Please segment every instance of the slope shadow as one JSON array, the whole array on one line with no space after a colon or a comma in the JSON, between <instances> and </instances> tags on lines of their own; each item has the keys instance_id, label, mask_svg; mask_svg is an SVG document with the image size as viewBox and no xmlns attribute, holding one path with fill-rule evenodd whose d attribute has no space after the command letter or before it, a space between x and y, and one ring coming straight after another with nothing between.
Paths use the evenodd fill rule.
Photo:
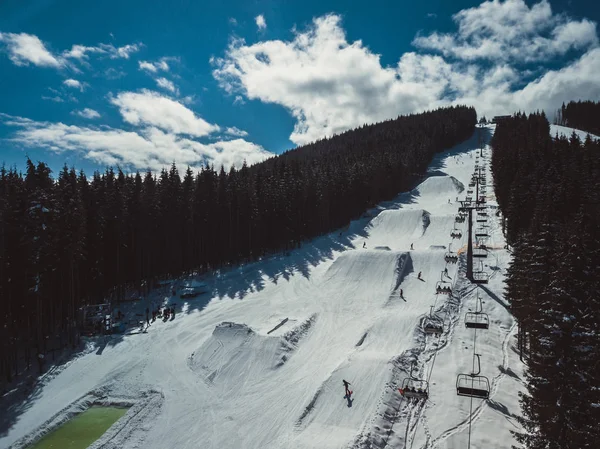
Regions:
<instances>
[{"instance_id":1,"label":"slope shadow","mask_svg":"<svg viewBox=\"0 0 600 449\"><path fill-rule=\"evenodd\" d=\"M9 431L17 421L19 416L31 408L41 396L42 390L45 383L36 379L36 380L30 375L17 382L13 382L13 388L12 392L7 393L0 399L0 406L3 412L0 415L0 437L6 437Z\"/></svg>"}]
</instances>

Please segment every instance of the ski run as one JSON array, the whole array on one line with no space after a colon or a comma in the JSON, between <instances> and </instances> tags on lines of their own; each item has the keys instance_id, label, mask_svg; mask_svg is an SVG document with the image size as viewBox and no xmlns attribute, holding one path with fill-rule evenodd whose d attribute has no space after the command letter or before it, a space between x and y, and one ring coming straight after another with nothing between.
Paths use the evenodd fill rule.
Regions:
<instances>
[{"instance_id":1,"label":"ski run","mask_svg":"<svg viewBox=\"0 0 600 449\"><path fill-rule=\"evenodd\" d=\"M479 149L479 138L488 143L494 128L492 124L475 132L471 139L436 156L421 184L372 210L345 228L304 244L300 249L200 279L211 291L194 299L172 298L172 287L180 291L190 279L178 279L151 293L149 300L120 309L127 315L142 314L147 307L177 303L178 312L172 321L155 321L144 331L134 327L124 334L88 340L86 351L65 365L44 375L43 386L28 402L7 435L0 439L0 447L22 448L93 403L132 406L129 410L92 448L232 448L388 448L439 449L466 447L486 449L506 448L515 443L510 431L521 430L515 418L520 412L517 394L524 389L523 368L516 350L516 325L504 296L503 278L510 261L496 208L490 168L491 148ZM476 286L466 278L467 221L457 220L461 200L474 195L470 180L479 172L485 179L486 209L473 212L473 231L486 234L487 257L473 258L473 270L490 281ZM488 399L457 395L457 377L462 374L465 381L490 386ZM482 311L477 317L489 321L488 329L466 327L465 314ZM572 129L552 126L552 133L570 134ZM413 387L420 387L423 398L408 397ZM350 382L351 396L345 393L343 380ZM423 331L432 323L438 334ZM456 264L447 256L458 256Z\"/></svg>"}]
</instances>

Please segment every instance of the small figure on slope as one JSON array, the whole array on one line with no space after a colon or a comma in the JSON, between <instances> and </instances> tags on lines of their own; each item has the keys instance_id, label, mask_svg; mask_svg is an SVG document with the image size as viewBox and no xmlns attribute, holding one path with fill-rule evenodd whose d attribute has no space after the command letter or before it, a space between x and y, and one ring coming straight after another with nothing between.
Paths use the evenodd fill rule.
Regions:
<instances>
[{"instance_id":1,"label":"small figure on slope","mask_svg":"<svg viewBox=\"0 0 600 449\"><path fill-rule=\"evenodd\" d=\"M350 396L352 393L351 389L350 391L349 389L349 385L352 385L349 382L343 379L343 384L345 389L345 393L347 397L351 397Z\"/></svg>"},{"instance_id":2,"label":"small figure on slope","mask_svg":"<svg viewBox=\"0 0 600 449\"><path fill-rule=\"evenodd\" d=\"M418 279L421 280L422 279L421 275L422 277L422 272L419 272L418 275Z\"/></svg>"}]
</instances>

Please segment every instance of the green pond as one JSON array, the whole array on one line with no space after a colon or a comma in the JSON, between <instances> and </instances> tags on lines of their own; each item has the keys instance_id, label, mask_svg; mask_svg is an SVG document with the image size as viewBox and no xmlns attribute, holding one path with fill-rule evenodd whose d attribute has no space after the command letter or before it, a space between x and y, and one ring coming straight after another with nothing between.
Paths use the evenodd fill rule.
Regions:
<instances>
[{"instance_id":1,"label":"green pond","mask_svg":"<svg viewBox=\"0 0 600 449\"><path fill-rule=\"evenodd\" d=\"M111 407L93 406L84 412L78 415L55 430L27 449L83 449L87 448L98 439L120 418L127 412L127 408L115 407Z\"/></svg>"}]
</instances>

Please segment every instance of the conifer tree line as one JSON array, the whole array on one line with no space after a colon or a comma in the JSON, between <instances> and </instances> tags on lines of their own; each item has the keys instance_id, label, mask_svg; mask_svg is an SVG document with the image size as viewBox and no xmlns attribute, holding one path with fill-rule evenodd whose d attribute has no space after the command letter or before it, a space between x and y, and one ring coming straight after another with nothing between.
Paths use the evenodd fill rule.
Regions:
<instances>
[{"instance_id":1,"label":"conifer tree line","mask_svg":"<svg viewBox=\"0 0 600 449\"><path fill-rule=\"evenodd\" d=\"M250 167L245 165L227 170L207 166L197 173L188 168L181 174L175 165L155 176L151 172L130 174L110 168L103 173L97 172L90 177L65 166L55 178L45 163L28 160L24 175L12 168L0 170L0 294L3 312L0 316L0 368L3 378L9 381L36 355L46 353L51 345L60 347L76 343L81 325L79 310L84 305L119 300L132 289L142 290L159 278L195 271L202 272L241 262L255 260L267 254L296 247L303 241L346 225L368 208L405 190L424 172L435 153L467 139L473 132L477 118L474 108L458 106L407 116L366 126L292 150Z\"/></svg>"},{"instance_id":2,"label":"conifer tree line","mask_svg":"<svg viewBox=\"0 0 600 449\"><path fill-rule=\"evenodd\" d=\"M523 416L520 420L527 434L516 434L517 440L529 449L574 449L598 447L600 437L600 237L600 142L588 137L582 142L575 133L569 137L551 137L549 124L543 112L529 115L519 114L498 124L492 140L492 167L495 190L499 205L506 219L506 235L508 243L513 246L513 262L507 273L506 294L519 325L518 348L528 363L526 379L527 392L520 398Z\"/></svg>"},{"instance_id":3,"label":"conifer tree line","mask_svg":"<svg viewBox=\"0 0 600 449\"><path fill-rule=\"evenodd\" d=\"M556 120L557 124L582 130L595 135L600 136L600 102L586 101L579 101L575 102L571 101L566 105L563 103L561 107L557 112Z\"/></svg>"}]
</instances>

